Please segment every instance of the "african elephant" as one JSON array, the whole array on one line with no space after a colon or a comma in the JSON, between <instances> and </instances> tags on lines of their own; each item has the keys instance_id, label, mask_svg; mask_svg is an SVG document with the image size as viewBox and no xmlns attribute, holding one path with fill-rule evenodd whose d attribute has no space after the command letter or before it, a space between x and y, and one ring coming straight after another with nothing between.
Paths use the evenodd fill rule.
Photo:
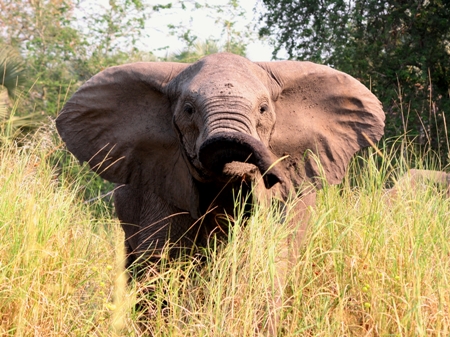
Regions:
<instances>
[{"instance_id":1,"label":"african elephant","mask_svg":"<svg viewBox=\"0 0 450 337\"><path fill-rule=\"evenodd\" d=\"M356 151L380 139L384 129L384 115L380 102L365 86L350 76L329 67L308 62L287 61L254 63L243 57L226 53L220 53L207 56L192 64L164 62L136 63L108 68L93 77L82 86L65 105L56 121L57 128L68 149L81 161L88 161L93 170L109 181L125 185L114 194L116 210L125 232L129 264L140 255L151 261L157 261L162 248L169 240L173 245L172 251L204 244L217 226L215 217L224 212L233 213L233 191L237 188L250 190L249 183L262 177L267 196L277 195L282 201L300 194L296 220L307 222L307 206L315 204L315 190L321 187L324 179L333 184L340 183L350 159ZM304 226L292 240L294 249L285 256L291 259L302 236Z\"/></svg>"},{"instance_id":2,"label":"african elephant","mask_svg":"<svg viewBox=\"0 0 450 337\"><path fill-rule=\"evenodd\" d=\"M446 198L450 198L450 174L442 171L427 170L415 169L410 169L396 181L394 186L386 191L387 200L389 204L392 199L397 197L399 191L404 190L417 190L426 188L434 184L441 190L445 191Z\"/></svg>"}]
</instances>

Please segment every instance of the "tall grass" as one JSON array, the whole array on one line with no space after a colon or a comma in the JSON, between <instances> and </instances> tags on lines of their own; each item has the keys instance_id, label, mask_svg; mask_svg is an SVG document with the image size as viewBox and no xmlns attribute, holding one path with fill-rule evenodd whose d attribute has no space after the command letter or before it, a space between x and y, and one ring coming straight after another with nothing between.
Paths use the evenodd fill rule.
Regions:
<instances>
[{"instance_id":1,"label":"tall grass","mask_svg":"<svg viewBox=\"0 0 450 337\"><path fill-rule=\"evenodd\" d=\"M242 226L244 215L238 213L226 244L212 241L211 248L202 254L182 259L162 266L161 271L141 281L125 285L123 269L123 235L119 225L101 200L95 205L83 203L80 179L66 179L45 159L51 148L42 148L38 140L20 148L12 144L3 145L0 154L0 335L15 336L136 336L152 334L156 336L252 336L258 333L263 334L273 299L276 274L274 262L280 252L280 243L289 232L276 209L256 207L246 226ZM387 153L382 149L384 159L371 152L361 158L354 159L349 171L349 178L341 186L327 186L318 195L317 207L313 209L309 229L297 263L289 273L279 329L279 336L450 336L450 285L449 200L432 185L419 189L404 188L392 199L385 194L384 186L407 168L408 164L399 153ZM134 304L139 301L148 307L147 312L134 310ZM430 168L424 160L421 168Z\"/></svg>"},{"instance_id":2,"label":"tall grass","mask_svg":"<svg viewBox=\"0 0 450 337\"><path fill-rule=\"evenodd\" d=\"M120 251L123 236L116 221L107 218L95 219L89 209L78 197L80 187L76 181L69 182L60 180L55 168L49 166L46 155L54 149L44 146L41 136L39 142L35 140L24 146L18 147L13 143L3 144L0 153L0 336L60 336L64 335L85 336L93 334L107 335L111 328L110 322L113 287L122 257Z\"/></svg>"}]
</instances>

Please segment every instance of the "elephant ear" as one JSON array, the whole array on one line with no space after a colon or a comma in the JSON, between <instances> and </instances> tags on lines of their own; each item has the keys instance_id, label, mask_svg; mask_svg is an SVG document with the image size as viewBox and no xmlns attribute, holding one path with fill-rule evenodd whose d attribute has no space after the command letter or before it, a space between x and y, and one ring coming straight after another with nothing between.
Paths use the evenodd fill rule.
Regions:
<instances>
[{"instance_id":1,"label":"elephant ear","mask_svg":"<svg viewBox=\"0 0 450 337\"><path fill-rule=\"evenodd\" d=\"M56 121L57 128L68 149L82 162L88 162L91 168L101 176L114 183L129 184L145 192L153 192L170 204L182 209L196 213L192 205L195 193L191 176L180 152L178 137L173 130L170 103L164 92L166 85L189 65L176 63L137 63L108 68L88 80L70 99L63 108Z\"/></svg>"},{"instance_id":2,"label":"elephant ear","mask_svg":"<svg viewBox=\"0 0 450 337\"><path fill-rule=\"evenodd\" d=\"M272 134L270 144L272 151L279 156L290 155L285 164L293 181L297 186L306 180L313 182L319 189L322 185L320 177L324 177L331 184L340 183L344 176L351 157L360 149L369 146L371 142L377 142L384 133L384 122L385 116L380 102L368 89L353 77L329 67L308 62L283 61L258 64L269 73L276 86L280 86L281 91L275 103L276 117L275 127Z\"/></svg>"}]
</instances>

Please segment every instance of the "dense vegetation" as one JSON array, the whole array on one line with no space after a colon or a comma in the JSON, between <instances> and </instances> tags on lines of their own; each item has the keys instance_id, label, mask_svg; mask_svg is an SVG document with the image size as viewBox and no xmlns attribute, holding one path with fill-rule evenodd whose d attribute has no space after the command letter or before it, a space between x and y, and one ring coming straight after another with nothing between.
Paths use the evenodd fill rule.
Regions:
<instances>
[{"instance_id":1,"label":"dense vegetation","mask_svg":"<svg viewBox=\"0 0 450 337\"><path fill-rule=\"evenodd\" d=\"M0 335L5 336L145 336L149 329L156 336L252 336L265 325L272 297L271 288L275 259L281 248L278 243L288 232L276 210L256 208L247 225L243 227L238 204L236 220L226 246L219 246L204 252L205 259L202 263L196 258L174 261L163 269L159 276L126 286L123 264L123 235L117 221L111 215L107 204L101 199L88 203L83 202L85 176L63 176L46 158L59 155L58 142L52 142L52 130L40 132L20 148L12 142L0 148ZM413 190L407 186L393 198L388 198L383 188L391 173L391 161L398 153L389 154L382 148L384 154L381 169L376 166L377 154L372 154L354 161L349 176L354 178L358 187L354 187L348 181L340 186L326 187L320 194L298 264L291 272L282 315L281 336L447 336L450 332L450 289L448 285L450 273L448 227L450 221L449 202L444 193L430 184ZM146 315L135 311L134 304L138 301L147 302L151 309ZM145 292L149 287L155 290L151 299ZM395 169L400 172L406 168L406 161ZM79 165L74 162L65 165Z\"/></svg>"},{"instance_id":2,"label":"dense vegetation","mask_svg":"<svg viewBox=\"0 0 450 337\"><path fill-rule=\"evenodd\" d=\"M64 101L85 81L103 69L114 65L138 61L160 61L171 60L181 62L192 62L207 54L225 50L239 54L245 54L244 33L238 32L233 28L234 21L242 14L239 6L234 0L222 6L208 6L206 0L203 4L192 1L179 1L173 4L155 5L151 0L149 4L139 0L115 0L104 3L79 2L72 0L50 0L34 1L0 0L0 22L6 23L0 30L0 64L3 76L0 77L0 94L2 86L8 90L9 101L0 99L0 122L4 121L14 109L14 127L29 128L56 116ZM162 13L179 10L187 12L196 8L217 18L217 24L223 26L223 32L227 37L225 41L211 38L207 41L199 41L195 35L189 28L189 24L168 23L173 34L184 42L185 49L168 53L165 57L156 57L152 48L139 49L139 40L151 40L152 30L145 29L146 22L151 22L151 18ZM5 112L5 106L9 106L9 114Z\"/></svg>"},{"instance_id":3,"label":"dense vegetation","mask_svg":"<svg viewBox=\"0 0 450 337\"><path fill-rule=\"evenodd\" d=\"M123 234L115 217L109 197L103 195L113 187L79 165L65 149L54 129L53 120L65 100L85 80L107 66L140 60L191 62L206 54L225 50L244 55L253 32L237 31L234 24L244 16L237 0L231 0L219 7L188 0L156 3L136 0L113 0L100 6L69 0L48 0L36 1L0 0L0 67L2 71L0 91L0 336L138 336L152 333L156 336L253 336L264 327L273 296L271 289L274 273L274 261L281 247L278 243L288 233L275 209L256 209L245 227L239 204L228 242L204 251L203 261L192 257L163 266L160 275L127 285L124 271ZM440 188L430 184L401 188L395 198L386 194L386 188L410 167L446 169L449 145L447 123L450 106L449 1L279 1L263 0L259 31L274 41L274 57L286 50L290 57L326 63L354 75L372 89L383 102L387 116L387 137L376 151L370 149L354 159L345 182L338 186L326 186L319 194L300 259L290 275L279 333L284 336L444 336L450 335L449 200ZM207 10L223 28L223 37L200 42L187 24L168 22L173 33L186 43L184 49L159 58L150 50L140 49L139 40L152 34L144 26L152 16L174 10ZM148 303L149 313L135 311L135 302ZM145 291L154 288L152 297Z\"/></svg>"}]
</instances>

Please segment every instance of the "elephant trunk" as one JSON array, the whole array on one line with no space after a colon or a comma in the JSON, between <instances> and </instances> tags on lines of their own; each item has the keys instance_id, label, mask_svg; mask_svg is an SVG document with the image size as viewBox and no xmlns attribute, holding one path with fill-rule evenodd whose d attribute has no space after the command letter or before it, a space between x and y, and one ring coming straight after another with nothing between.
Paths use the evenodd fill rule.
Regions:
<instances>
[{"instance_id":1,"label":"elephant trunk","mask_svg":"<svg viewBox=\"0 0 450 337\"><path fill-rule=\"evenodd\" d=\"M265 186L268 190L277 183L284 183L280 169L273 166L273 156L262 143L249 135L242 133L234 132L232 133L218 133L208 138L201 146L199 152L199 159L203 167L214 174L218 175L222 174L225 164L233 162L244 162L253 164L259 169L264 181Z\"/></svg>"}]
</instances>

